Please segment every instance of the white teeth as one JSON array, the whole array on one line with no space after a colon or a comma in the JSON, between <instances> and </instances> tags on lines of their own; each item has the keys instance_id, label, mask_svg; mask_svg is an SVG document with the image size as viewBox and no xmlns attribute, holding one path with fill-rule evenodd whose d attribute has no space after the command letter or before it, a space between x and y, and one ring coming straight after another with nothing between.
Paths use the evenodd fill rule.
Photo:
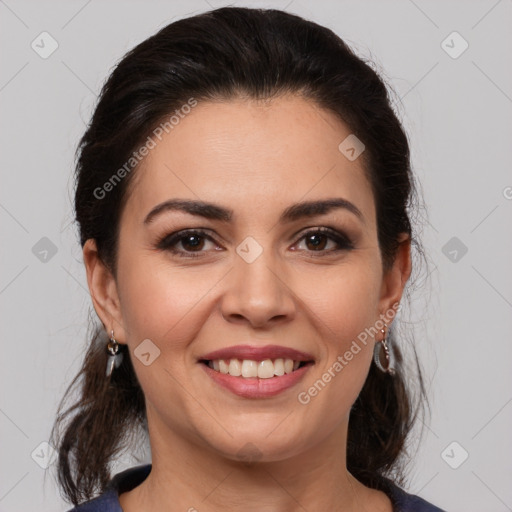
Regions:
<instances>
[{"instance_id":1,"label":"white teeth","mask_svg":"<svg viewBox=\"0 0 512 512\"><path fill-rule=\"evenodd\" d=\"M224 374L228 374L229 372L229 364L227 363L223 360L218 360L219 367L219 371ZM215 365L215 360L214 362L214 367Z\"/></svg>"},{"instance_id":2,"label":"white teeth","mask_svg":"<svg viewBox=\"0 0 512 512\"><path fill-rule=\"evenodd\" d=\"M241 364L239 360L237 359L231 359L229 365L229 374L233 376L240 376L241 374Z\"/></svg>"},{"instance_id":3,"label":"white teeth","mask_svg":"<svg viewBox=\"0 0 512 512\"><path fill-rule=\"evenodd\" d=\"M260 378L264 378L264 379L273 377L274 375L274 366L273 362L269 359L267 359L262 361L258 364L257 371L257 376Z\"/></svg>"},{"instance_id":4,"label":"white teeth","mask_svg":"<svg viewBox=\"0 0 512 512\"><path fill-rule=\"evenodd\" d=\"M274 361L274 373L276 376L280 376L284 375L285 372L284 367L284 360L281 358L279 358Z\"/></svg>"},{"instance_id":5,"label":"white teeth","mask_svg":"<svg viewBox=\"0 0 512 512\"><path fill-rule=\"evenodd\" d=\"M273 361L269 359L261 361L250 360L246 359L242 360L236 359L224 360L220 359L207 362L209 367L223 374L228 374L232 376L247 378L253 378L257 377L263 379L267 379L276 376L282 376L298 369L300 365L300 361L294 361L288 358L278 358Z\"/></svg>"},{"instance_id":6,"label":"white teeth","mask_svg":"<svg viewBox=\"0 0 512 512\"><path fill-rule=\"evenodd\" d=\"M255 377L259 376L258 375L258 365L255 361L251 360L243 360L241 370L241 375L246 378Z\"/></svg>"}]
</instances>

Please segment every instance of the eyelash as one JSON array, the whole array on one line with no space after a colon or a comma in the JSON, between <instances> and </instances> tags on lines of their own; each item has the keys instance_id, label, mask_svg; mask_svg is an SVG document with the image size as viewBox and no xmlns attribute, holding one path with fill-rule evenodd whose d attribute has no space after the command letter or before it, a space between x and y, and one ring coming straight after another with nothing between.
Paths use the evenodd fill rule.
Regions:
<instances>
[{"instance_id":1,"label":"eyelash","mask_svg":"<svg viewBox=\"0 0 512 512\"><path fill-rule=\"evenodd\" d=\"M181 241L193 235L203 237L214 243L213 238L204 231L200 229L190 229L166 235L157 242L157 248L161 250L168 250L182 258L194 258L201 257L202 251L192 252L194 251L184 251L176 249L175 245ZM313 253L315 252L324 253L315 255L315 257L323 257L330 254L339 252L343 250L350 250L354 248L352 241L347 236L336 231L330 228L316 228L305 233L298 239L296 244L309 236L320 233L338 244L338 248L325 251L308 251Z\"/></svg>"}]
</instances>

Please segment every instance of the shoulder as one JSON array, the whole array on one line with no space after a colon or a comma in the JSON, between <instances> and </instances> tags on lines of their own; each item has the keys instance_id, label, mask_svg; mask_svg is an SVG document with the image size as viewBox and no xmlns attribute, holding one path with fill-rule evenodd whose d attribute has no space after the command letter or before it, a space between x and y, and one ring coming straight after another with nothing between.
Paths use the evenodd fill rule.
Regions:
<instances>
[{"instance_id":1,"label":"shoulder","mask_svg":"<svg viewBox=\"0 0 512 512\"><path fill-rule=\"evenodd\" d=\"M140 484L147 477L151 470L151 464L141 466L133 467L115 475L108 485L104 492L99 496L91 500L81 504L68 511L69 512L123 512L119 500L119 494L130 490Z\"/></svg>"},{"instance_id":2,"label":"shoulder","mask_svg":"<svg viewBox=\"0 0 512 512\"><path fill-rule=\"evenodd\" d=\"M389 496L393 504L393 508L394 512L445 512L440 508L426 501L421 497L407 493L406 491L390 481L386 481L383 489Z\"/></svg>"},{"instance_id":3,"label":"shoulder","mask_svg":"<svg viewBox=\"0 0 512 512\"><path fill-rule=\"evenodd\" d=\"M98 497L75 507L67 512L122 512L118 498L118 494L115 490L111 489L106 491Z\"/></svg>"},{"instance_id":4,"label":"shoulder","mask_svg":"<svg viewBox=\"0 0 512 512\"><path fill-rule=\"evenodd\" d=\"M142 483L151 471L151 464L131 468L115 475L101 495L70 510L67 512L122 512L119 500L119 494L130 490ZM445 511L417 496L408 493L388 479L382 485L384 490L390 498L393 504L394 512L445 512Z\"/></svg>"}]
</instances>

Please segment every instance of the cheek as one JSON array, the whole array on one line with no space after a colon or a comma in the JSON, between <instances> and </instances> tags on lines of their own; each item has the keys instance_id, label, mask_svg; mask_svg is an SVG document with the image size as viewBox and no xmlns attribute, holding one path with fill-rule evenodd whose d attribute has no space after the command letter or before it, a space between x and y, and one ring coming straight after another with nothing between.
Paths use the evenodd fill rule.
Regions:
<instances>
[{"instance_id":1,"label":"cheek","mask_svg":"<svg viewBox=\"0 0 512 512\"><path fill-rule=\"evenodd\" d=\"M145 338L154 339L161 349L163 340L172 338L173 342L172 347L165 347L166 350L179 349L199 326L192 318L201 308L201 301L206 298L214 283L212 276L202 271L195 272L184 268L180 269L148 257L127 257L123 263L120 258L119 286L123 317L127 330L127 342L132 345Z\"/></svg>"},{"instance_id":2,"label":"cheek","mask_svg":"<svg viewBox=\"0 0 512 512\"><path fill-rule=\"evenodd\" d=\"M189 346L198 336L211 309L211 298L215 285L225 272L218 275L197 269L178 268L151 256L144 257L132 254L119 258L119 292L127 339L135 371L143 390L148 404L158 410L165 418L165 422L177 431L186 432L187 417L198 412L183 413L197 405L182 389L189 379L189 373L191 359ZM137 359L137 347L146 339L151 340L158 349L158 355L150 365L145 366L143 361ZM170 411L183 411L178 416Z\"/></svg>"},{"instance_id":3,"label":"cheek","mask_svg":"<svg viewBox=\"0 0 512 512\"><path fill-rule=\"evenodd\" d=\"M367 376L373 354L374 336L376 331L372 329L378 319L378 309L381 273L378 260L369 258L364 264L351 265L339 270L323 282L323 290L319 290L311 304L313 315L317 320L318 337L323 347L322 358L317 371L302 387L299 402L310 407L311 416L321 415L327 408L332 412L322 428L328 430L335 427L346 415L359 394Z\"/></svg>"},{"instance_id":4,"label":"cheek","mask_svg":"<svg viewBox=\"0 0 512 512\"><path fill-rule=\"evenodd\" d=\"M145 255L121 248L118 264L119 276L118 287L127 339L132 351L142 341L149 338L155 342L162 351L177 353L183 350L196 336L212 311L212 301L218 299L216 285L222 288L221 280L227 268L206 270L204 266L179 267L152 254ZM378 259L368 251L350 258L340 266L310 268L306 271L291 274L288 284L299 300L296 305L299 317L306 314L318 333L317 341L323 346L324 355L344 352L352 340L376 321L381 277Z\"/></svg>"},{"instance_id":5,"label":"cheek","mask_svg":"<svg viewBox=\"0 0 512 512\"><path fill-rule=\"evenodd\" d=\"M317 281L324 285L318 288L314 299L317 304L317 313L324 322L325 326L329 328L325 334L327 339L337 338L336 348L343 349L345 344L357 336L362 331L374 324L378 317L378 311L381 283L381 273L379 269L378 262L368 259L357 264L342 267Z\"/></svg>"}]
</instances>

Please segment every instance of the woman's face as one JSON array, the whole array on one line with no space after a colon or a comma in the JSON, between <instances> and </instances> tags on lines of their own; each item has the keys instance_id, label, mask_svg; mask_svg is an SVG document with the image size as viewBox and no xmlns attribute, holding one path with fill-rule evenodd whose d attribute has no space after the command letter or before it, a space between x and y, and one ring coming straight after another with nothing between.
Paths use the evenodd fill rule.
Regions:
<instances>
[{"instance_id":1,"label":"woman's face","mask_svg":"<svg viewBox=\"0 0 512 512\"><path fill-rule=\"evenodd\" d=\"M110 279L101 292L87 265L96 308L107 328L113 327L117 340L128 344L134 367L145 395L152 442L172 436L229 458L250 457L251 453L263 460L281 460L307 451L330 439L345 440L349 412L367 377L375 341L382 338L380 331L373 337L367 333L399 301L407 275L408 250L398 257L392 270L384 274L378 242L374 198L362 166L362 158L349 159L338 148L351 131L330 113L297 96L285 96L266 103L242 100L200 103L152 148L138 170L120 221L117 280ZM304 208L298 204L331 200L340 201L336 207ZM188 212L164 204L179 200L191 204ZM291 363L285 359L302 362L298 369L289 373ZM239 371L252 376L259 371L261 377L236 376ZM212 204L210 208L192 206L201 203Z\"/></svg>"}]
</instances>

